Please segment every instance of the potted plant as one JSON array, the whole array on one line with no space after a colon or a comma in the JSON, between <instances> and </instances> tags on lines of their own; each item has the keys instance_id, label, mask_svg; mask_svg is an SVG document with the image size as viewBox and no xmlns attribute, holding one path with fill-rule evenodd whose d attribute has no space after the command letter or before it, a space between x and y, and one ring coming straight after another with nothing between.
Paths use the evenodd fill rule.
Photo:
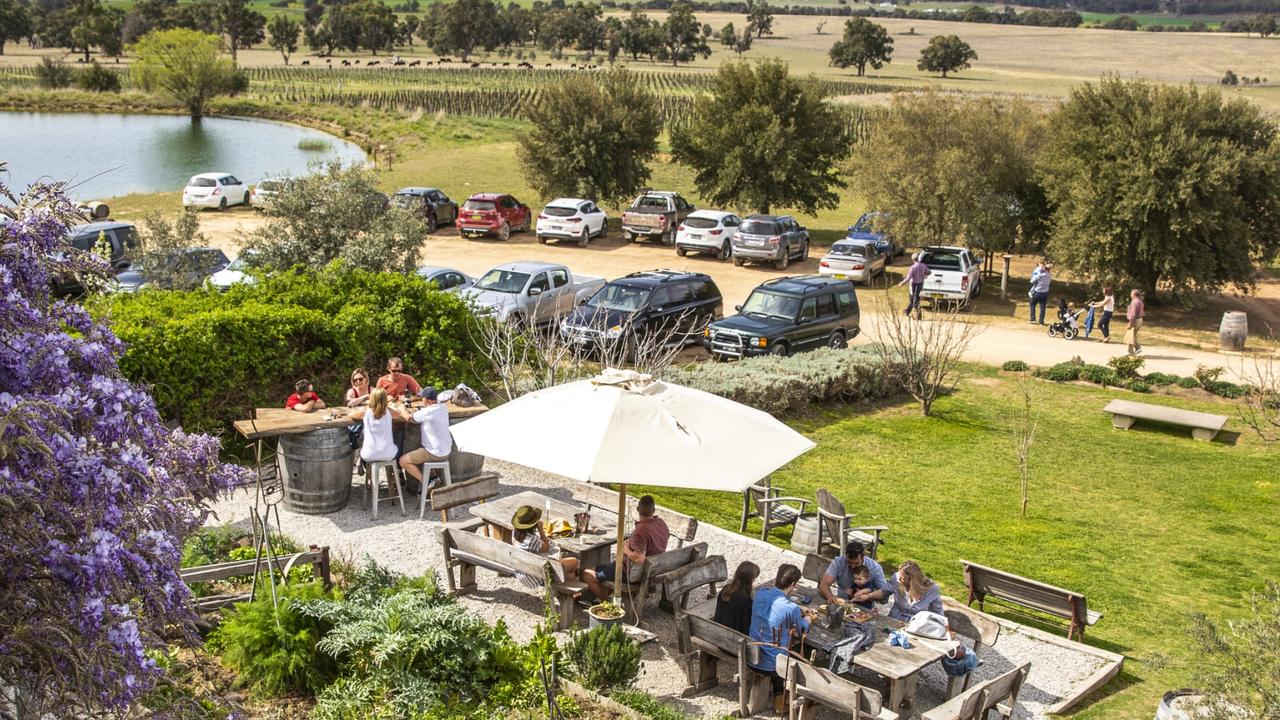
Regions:
<instances>
[{"instance_id":1,"label":"potted plant","mask_svg":"<svg viewBox=\"0 0 1280 720\"><path fill-rule=\"evenodd\" d=\"M625 615L625 611L623 607L609 600L606 600L588 608L589 619L589 628L608 626L621 623Z\"/></svg>"}]
</instances>

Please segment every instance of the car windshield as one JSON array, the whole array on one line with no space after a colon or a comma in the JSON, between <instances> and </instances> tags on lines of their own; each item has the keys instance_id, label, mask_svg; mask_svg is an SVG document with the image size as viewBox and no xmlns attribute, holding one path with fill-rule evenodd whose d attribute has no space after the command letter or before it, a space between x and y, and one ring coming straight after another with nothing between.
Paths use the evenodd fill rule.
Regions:
<instances>
[{"instance_id":1,"label":"car windshield","mask_svg":"<svg viewBox=\"0 0 1280 720\"><path fill-rule=\"evenodd\" d=\"M718 227L719 221L713 218L697 217L689 217L683 222L687 227L697 229L708 229Z\"/></svg>"},{"instance_id":2,"label":"car windshield","mask_svg":"<svg viewBox=\"0 0 1280 720\"><path fill-rule=\"evenodd\" d=\"M529 279L530 274L496 268L489 271L477 281L476 286L481 289L505 293L518 293L524 288Z\"/></svg>"},{"instance_id":3,"label":"car windshield","mask_svg":"<svg viewBox=\"0 0 1280 720\"><path fill-rule=\"evenodd\" d=\"M865 257L866 253L865 246L858 244L844 244L839 243L831 245L830 254L834 256L861 257Z\"/></svg>"},{"instance_id":4,"label":"car windshield","mask_svg":"<svg viewBox=\"0 0 1280 720\"><path fill-rule=\"evenodd\" d=\"M742 308L741 313L745 315L757 315L785 319L794 319L801 303L800 298L755 289L751 294Z\"/></svg>"},{"instance_id":5,"label":"car windshield","mask_svg":"<svg viewBox=\"0 0 1280 720\"><path fill-rule=\"evenodd\" d=\"M634 312L645 306L647 302L651 291L647 288L618 284L609 284L599 291L587 302L588 306L595 308L625 312Z\"/></svg>"},{"instance_id":6,"label":"car windshield","mask_svg":"<svg viewBox=\"0 0 1280 720\"><path fill-rule=\"evenodd\" d=\"M543 214L555 217L570 217L578 213L576 207L554 206L548 206L543 210Z\"/></svg>"},{"instance_id":7,"label":"car windshield","mask_svg":"<svg viewBox=\"0 0 1280 720\"><path fill-rule=\"evenodd\" d=\"M216 187L216 182L213 178L198 177L192 177L187 186L194 187Z\"/></svg>"},{"instance_id":8,"label":"car windshield","mask_svg":"<svg viewBox=\"0 0 1280 720\"><path fill-rule=\"evenodd\" d=\"M944 270L961 270L961 263L959 255L955 253L936 253L930 252L924 254L923 263L931 269Z\"/></svg>"},{"instance_id":9,"label":"car windshield","mask_svg":"<svg viewBox=\"0 0 1280 720\"><path fill-rule=\"evenodd\" d=\"M243 255L240 255L227 266L227 270L243 272L247 271L250 266L250 260Z\"/></svg>"},{"instance_id":10,"label":"car windshield","mask_svg":"<svg viewBox=\"0 0 1280 720\"><path fill-rule=\"evenodd\" d=\"M669 207L667 198L659 196L642 196L636 203L634 207L639 210L659 211L665 212Z\"/></svg>"},{"instance_id":11,"label":"car windshield","mask_svg":"<svg viewBox=\"0 0 1280 720\"><path fill-rule=\"evenodd\" d=\"M771 235L778 234L776 224L771 221L749 220L743 222L740 228L740 232L746 234Z\"/></svg>"},{"instance_id":12,"label":"car windshield","mask_svg":"<svg viewBox=\"0 0 1280 720\"><path fill-rule=\"evenodd\" d=\"M398 207L405 208L412 208L418 206L423 202L423 198L417 195L396 193L393 197L393 201Z\"/></svg>"},{"instance_id":13,"label":"car windshield","mask_svg":"<svg viewBox=\"0 0 1280 720\"><path fill-rule=\"evenodd\" d=\"M853 232L868 233L875 233L879 227L883 224L881 218L878 214L868 213L861 216L853 228Z\"/></svg>"},{"instance_id":14,"label":"car windshield","mask_svg":"<svg viewBox=\"0 0 1280 720\"><path fill-rule=\"evenodd\" d=\"M463 204L463 209L475 211L491 211L496 209L495 201L469 199Z\"/></svg>"}]
</instances>

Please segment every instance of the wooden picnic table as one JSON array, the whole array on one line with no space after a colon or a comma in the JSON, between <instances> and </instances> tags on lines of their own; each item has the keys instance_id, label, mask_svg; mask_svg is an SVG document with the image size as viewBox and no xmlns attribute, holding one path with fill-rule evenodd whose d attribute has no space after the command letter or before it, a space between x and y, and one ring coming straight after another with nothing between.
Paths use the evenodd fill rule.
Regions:
<instances>
[{"instance_id":1,"label":"wooden picnic table","mask_svg":"<svg viewBox=\"0 0 1280 720\"><path fill-rule=\"evenodd\" d=\"M345 404L310 413L304 413L284 408L256 408L254 418L236 421L232 424L238 432L247 439L252 440L282 435L303 433L318 429L344 427L352 424L349 415L350 410L358 408L347 408ZM489 410L485 405L463 407L447 403L451 423L470 418ZM403 410L403 405L393 402L392 407ZM410 409L421 409L419 405Z\"/></svg>"},{"instance_id":2,"label":"wooden picnic table","mask_svg":"<svg viewBox=\"0 0 1280 720\"><path fill-rule=\"evenodd\" d=\"M471 508L471 514L484 520L503 540L510 542L512 530L511 520L517 508L523 505L530 505L544 511L543 521L563 519L573 526L575 513L587 511L586 505L561 501L533 491L526 491L510 496L497 498ZM591 529L582 536L551 538L552 544L568 554L579 558L581 568L594 568L610 561L610 551L616 542L615 527L616 516L612 513L603 513L597 508L592 514ZM547 500L551 503L550 517L545 517Z\"/></svg>"}]
</instances>

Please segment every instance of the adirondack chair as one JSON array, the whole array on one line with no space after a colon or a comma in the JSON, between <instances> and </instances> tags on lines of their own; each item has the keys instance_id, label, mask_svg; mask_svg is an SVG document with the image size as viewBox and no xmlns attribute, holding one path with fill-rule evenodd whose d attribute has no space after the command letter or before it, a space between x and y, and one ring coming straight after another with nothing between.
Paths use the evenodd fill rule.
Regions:
<instances>
[{"instance_id":1,"label":"adirondack chair","mask_svg":"<svg viewBox=\"0 0 1280 720\"><path fill-rule=\"evenodd\" d=\"M743 493L743 506L740 531L745 533L749 519L755 517L762 517L761 540L767 541L771 529L795 524L800 517L805 516L810 501L796 497L780 496L781 490L772 486L770 476L748 487Z\"/></svg>"},{"instance_id":2,"label":"adirondack chair","mask_svg":"<svg viewBox=\"0 0 1280 720\"><path fill-rule=\"evenodd\" d=\"M852 540L857 540L865 545L868 553L874 560L877 556L878 546L882 544L881 533L887 531L888 527L883 525L865 526L852 526L854 515L846 512L844 504L825 488L817 489L818 522L818 554L831 553L833 557L843 554L845 544Z\"/></svg>"}]
</instances>

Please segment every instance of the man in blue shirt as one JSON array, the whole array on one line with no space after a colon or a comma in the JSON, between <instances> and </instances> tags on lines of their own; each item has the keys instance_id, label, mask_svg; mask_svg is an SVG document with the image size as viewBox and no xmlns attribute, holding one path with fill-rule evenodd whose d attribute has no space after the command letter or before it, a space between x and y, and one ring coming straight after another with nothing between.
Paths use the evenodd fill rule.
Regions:
<instances>
[{"instance_id":1,"label":"man in blue shirt","mask_svg":"<svg viewBox=\"0 0 1280 720\"><path fill-rule=\"evenodd\" d=\"M1050 290L1052 265L1047 262L1041 262L1033 272L1030 279L1030 323L1044 325L1044 317ZM1038 321L1036 309L1039 305Z\"/></svg>"},{"instance_id":2,"label":"man in blue shirt","mask_svg":"<svg viewBox=\"0 0 1280 720\"><path fill-rule=\"evenodd\" d=\"M830 563L819 584L819 592L829 605L841 602L885 602L893 596L894 588L888 581L880 564L873 559L865 556L865 547L861 542L851 541L846 546L844 555L836 558ZM866 589L854 591L854 575L857 568L866 566L871 576L871 585Z\"/></svg>"},{"instance_id":3,"label":"man in blue shirt","mask_svg":"<svg viewBox=\"0 0 1280 720\"><path fill-rule=\"evenodd\" d=\"M764 587L756 591L752 606L752 615L749 636L752 640L761 643L759 664L752 667L770 676L773 691L775 711L781 714L785 704L783 692L785 685L784 678L777 674L777 657L785 655L792 642L809 629L809 614L788 598L801 578L801 570L794 565L784 564L778 568L773 587Z\"/></svg>"}]
</instances>

